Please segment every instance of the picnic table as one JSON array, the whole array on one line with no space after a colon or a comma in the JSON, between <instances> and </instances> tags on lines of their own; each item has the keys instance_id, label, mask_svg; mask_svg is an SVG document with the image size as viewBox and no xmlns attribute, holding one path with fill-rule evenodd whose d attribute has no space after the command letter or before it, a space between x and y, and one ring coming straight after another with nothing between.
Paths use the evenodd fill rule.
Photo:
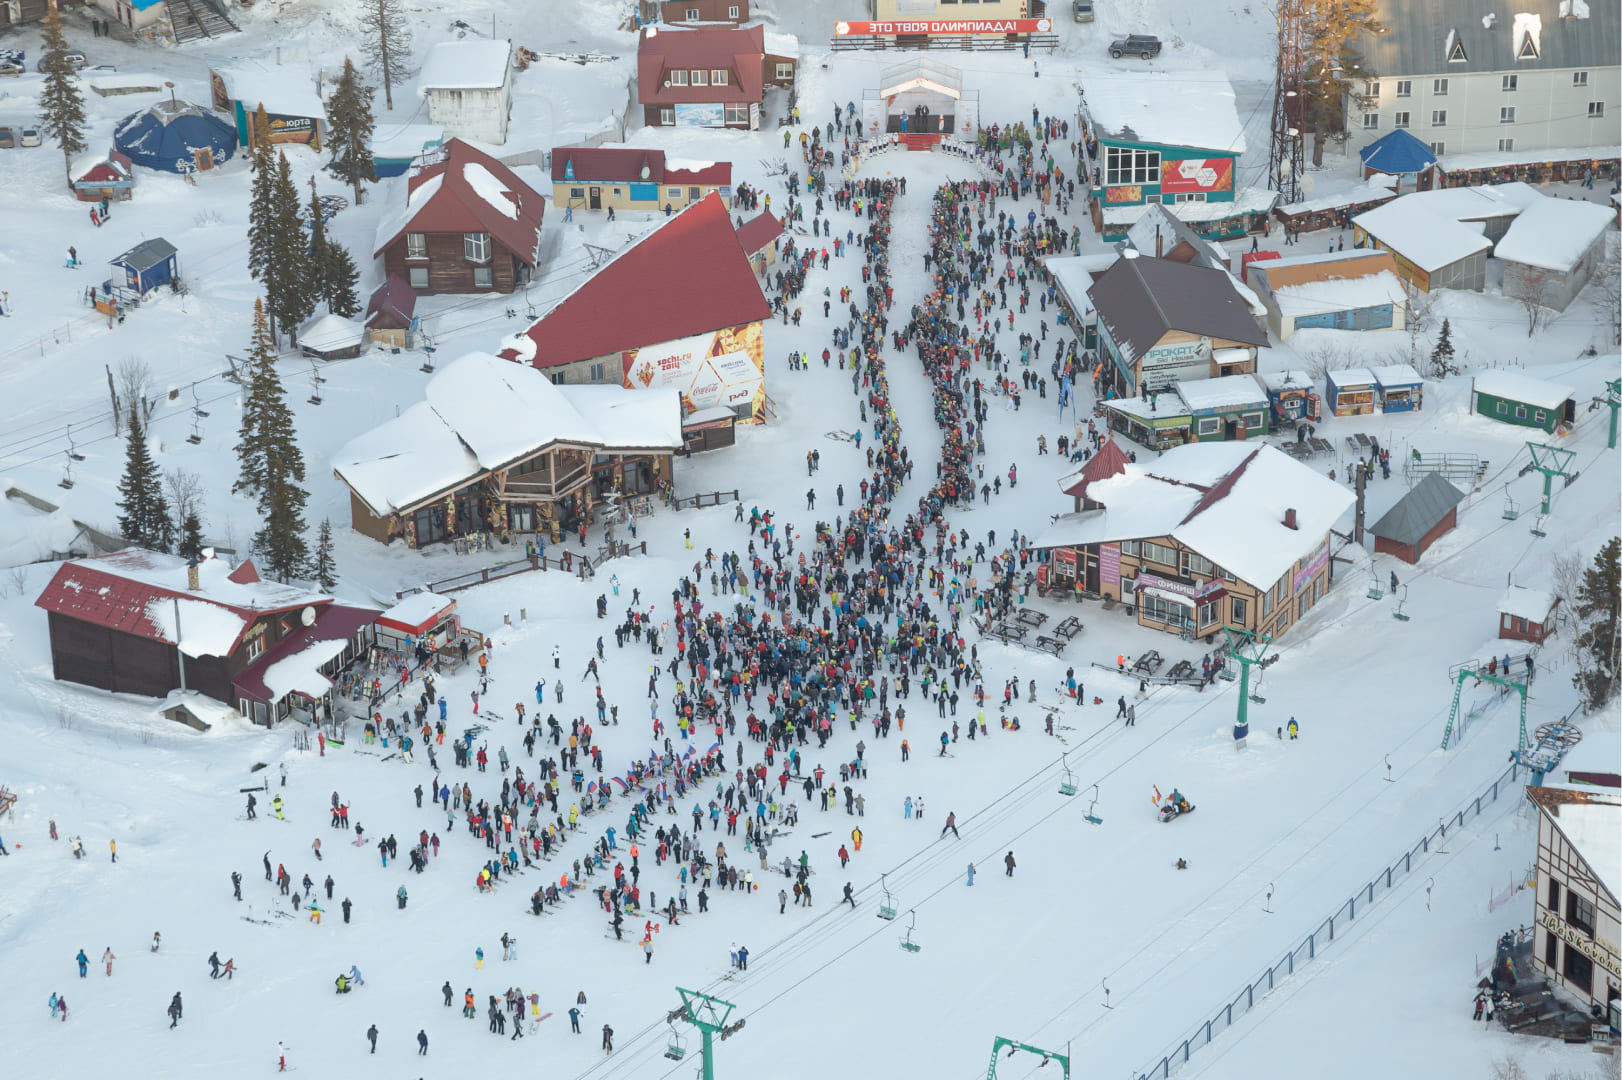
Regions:
<instances>
[{"instance_id":1,"label":"picnic table","mask_svg":"<svg viewBox=\"0 0 1622 1080\"><path fill-rule=\"evenodd\" d=\"M986 636L1000 639L1005 643L1023 641L1028 632L1028 628L1011 622L1002 622L992 627L986 632Z\"/></svg>"},{"instance_id":2,"label":"picnic table","mask_svg":"<svg viewBox=\"0 0 1622 1080\"><path fill-rule=\"evenodd\" d=\"M1054 635L1066 641L1070 640L1079 634L1083 628L1083 624L1073 616L1067 617L1057 624L1053 631Z\"/></svg>"},{"instance_id":3,"label":"picnic table","mask_svg":"<svg viewBox=\"0 0 1622 1080\"><path fill-rule=\"evenodd\" d=\"M1140 674L1154 674L1163 663L1163 659L1157 650L1152 649L1138 657L1132 666L1132 672Z\"/></svg>"},{"instance_id":4,"label":"picnic table","mask_svg":"<svg viewBox=\"0 0 1622 1080\"><path fill-rule=\"evenodd\" d=\"M1308 442L1315 453L1333 453L1333 445L1329 440L1313 436L1315 437L1309 437Z\"/></svg>"},{"instance_id":5,"label":"picnic table","mask_svg":"<svg viewBox=\"0 0 1622 1080\"><path fill-rule=\"evenodd\" d=\"M1038 635L1035 642L1035 648L1041 651L1049 652L1056 657L1060 656L1067 642L1048 635Z\"/></svg>"},{"instance_id":6,"label":"picnic table","mask_svg":"<svg viewBox=\"0 0 1622 1080\"><path fill-rule=\"evenodd\" d=\"M1040 627L1047 621L1048 617L1045 613L1028 608L1020 608L1016 617L1019 623L1032 628Z\"/></svg>"},{"instance_id":7,"label":"picnic table","mask_svg":"<svg viewBox=\"0 0 1622 1080\"><path fill-rule=\"evenodd\" d=\"M1192 663L1185 659L1177 662L1168 672L1168 678L1173 679L1179 679L1192 677L1194 673L1194 669Z\"/></svg>"}]
</instances>

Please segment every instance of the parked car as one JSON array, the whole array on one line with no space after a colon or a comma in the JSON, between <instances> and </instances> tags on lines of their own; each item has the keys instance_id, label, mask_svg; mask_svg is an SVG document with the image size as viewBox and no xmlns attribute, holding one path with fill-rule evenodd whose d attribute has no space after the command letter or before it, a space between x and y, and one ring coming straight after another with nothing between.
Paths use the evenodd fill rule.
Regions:
<instances>
[{"instance_id":1,"label":"parked car","mask_svg":"<svg viewBox=\"0 0 1622 1080\"><path fill-rule=\"evenodd\" d=\"M1162 45L1156 36L1134 34L1111 42L1108 53L1112 58L1119 59L1124 55L1133 55L1145 60L1151 59L1159 55Z\"/></svg>"},{"instance_id":2,"label":"parked car","mask_svg":"<svg viewBox=\"0 0 1622 1080\"><path fill-rule=\"evenodd\" d=\"M64 55L68 63L75 71L88 66L88 60L83 53L76 51L69 51ZM45 72L46 59L42 57L36 64L36 71Z\"/></svg>"},{"instance_id":3,"label":"parked car","mask_svg":"<svg viewBox=\"0 0 1622 1080\"><path fill-rule=\"evenodd\" d=\"M25 65L19 61L0 59L0 77L16 77L25 73L26 69Z\"/></svg>"},{"instance_id":4,"label":"parked car","mask_svg":"<svg viewBox=\"0 0 1622 1080\"><path fill-rule=\"evenodd\" d=\"M0 127L0 148L10 149L15 147L15 139L13 130L8 127Z\"/></svg>"},{"instance_id":5,"label":"parked car","mask_svg":"<svg viewBox=\"0 0 1622 1080\"><path fill-rule=\"evenodd\" d=\"M35 127L25 127L20 130L20 135L19 142L22 147L35 147L40 146L42 142L42 138L40 130Z\"/></svg>"},{"instance_id":6,"label":"parked car","mask_svg":"<svg viewBox=\"0 0 1622 1080\"><path fill-rule=\"evenodd\" d=\"M6 48L0 50L0 61L14 61L18 63L23 63L26 58L26 53L22 50Z\"/></svg>"},{"instance_id":7,"label":"parked car","mask_svg":"<svg viewBox=\"0 0 1622 1080\"><path fill-rule=\"evenodd\" d=\"M1074 0L1073 6L1074 18L1075 22L1091 22L1094 18L1094 9L1093 0Z\"/></svg>"}]
</instances>

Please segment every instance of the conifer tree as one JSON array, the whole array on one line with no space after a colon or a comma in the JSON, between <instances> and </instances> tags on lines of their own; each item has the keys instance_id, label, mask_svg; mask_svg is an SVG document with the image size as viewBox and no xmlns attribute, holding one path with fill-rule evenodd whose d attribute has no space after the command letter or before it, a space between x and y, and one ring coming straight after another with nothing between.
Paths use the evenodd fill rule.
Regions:
<instances>
[{"instance_id":1,"label":"conifer tree","mask_svg":"<svg viewBox=\"0 0 1622 1080\"><path fill-rule=\"evenodd\" d=\"M262 301L256 300L248 389L244 402L238 449L241 474L233 490L249 490L255 493L262 527L254 534L254 548L260 553L264 570L283 582L303 572L308 560L308 548L303 536L306 528L303 516L308 494L303 488L305 466L296 439L294 421L275 363L275 352Z\"/></svg>"},{"instance_id":2,"label":"conifer tree","mask_svg":"<svg viewBox=\"0 0 1622 1080\"><path fill-rule=\"evenodd\" d=\"M1572 681L1581 692L1585 708L1595 712L1616 696L1622 672L1622 627L1618 624L1622 610L1622 539L1613 538L1596 555L1592 566L1585 572L1572 606L1580 627L1574 646L1579 668Z\"/></svg>"},{"instance_id":3,"label":"conifer tree","mask_svg":"<svg viewBox=\"0 0 1622 1080\"><path fill-rule=\"evenodd\" d=\"M306 491L294 481L288 462L280 449L272 449L267 455L267 482L260 501L262 528L254 535L254 548L261 555L261 567L275 579L285 582L304 573L309 563L309 551L304 536L306 527L303 515L308 496ZM296 444L290 444L294 457L299 457ZM302 460L297 463L302 476Z\"/></svg>"},{"instance_id":4,"label":"conifer tree","mask_svg":"<svg viewBox=\"0 0 1622 1080\"><path fill-rule=\"evenodd\" d=\"M120 496L118 526L123 537L139 547L168 552L172 541L172 531L167 502L163 494L162 477L149 451L139 407L132 407L129 413L125 472L118 485Z\"/></svg>"},{"instance_id":5,"label":"conifer tree","mask_svg":"<svg viewBox=\"0 0 1622 1080\"><path fill-rule=\"evenodd\" d=\"M352 257L343 245L329 240L321 273L323 285L323 298L330 313L345 318L351 318L361 311L356 290L358 271Z\"/></svg>"},{"instance_id":6,"label":"conifer tree","mask_svg":"<svg viewBox=\"0 0 1622 1080\"><path fill-rule=\"evenodd\" d=\"M1454 362L1454 347L1451 341L1450 321L1444 316L1437 342L1432 352L1430 360L1433 377L1439 378L1458 372Z\"/></svg>"},{"instance_id":7,"label":"conifer tree","mask_svg":"<svg viewBox=\"0 0 1622 1080\"><path fill-rule=\"evenodd\" d=\"M329 148L331 155L328 168L336 177L352 185L356 206L362 202L362 181L377 181L371 145L375 122L371 106L375 88L363 83L351 60L346 57L342 74L327 102Z\"/></svg>"},{"instance_id":8,"label":"conifer tree","mask_svg":"<svg viewBox=\"0 0 1622 1080\"><path fill-rule=\"evenodd\" d=\"M85 116L84 101L75 70L66 58L69 48L65 38L55 0L50 0L42 23L44 49L40 66L45 75L43 88L39 99L41 128L57 143L64 156L64 171L69 186L73 183L72 159L86 148L84 133Z\"/></svg>"},{"instance_id":9,"label":"conifer tree","mask_svg":"<svg viewBox=\"0 0 1622 1080\"><path fill-rule=\"evenodd\" d=\"M330 518L323 520L319 527L316 550L311 569L311 573L319 588L324 592L330 593L336 588L338 581L334 552L334 543Z\"/></svg>"},{"instance_id":10,"label":"conifer tree","mask_svg":"<svg viewBox=\"0 0 1622 1080\"><path fill-rule=\"evenodd\" d=\"M1304 0L1302 26L1309 58L1302 87L1303 103L1303 128L1313 133L1312 164L1322 166L1326 140L1344 141L1347 134L1347 109L1360 110L1373 106L1374 100L1368 93L1368 84L1378 76L1360 50L1363 35L1380 32L1375 0Z\"/></svg>"},{"instance_id":11,"label":"conifer tree","mask_svg":"<svg viewBox=\"0 0 1622 1080\"><path fill-rule=\"evenodd\" d=\"M261 275L265 288L265 308L269 317L273 341L278 329L286 332L295 345L298 326L312 314L315 304L315 292L299 198L285 154L277 152L274 181L271 196L272 231L269 240L269 259Z\"/></svg>"},{"instance_id":12,"label":"conifer tree","mask_svg":"<svg viewBox=\"0 0 1622 1080\"><path fill-rule=\"evenodd\" d=\"M359 21L362 49L371 65L382 77L387 109L393 110L392 87L395 82L404 80L410 74L409 63L411 36L399 0L358 0L360 11Z\"/></svg>"},{"instance_id":13,"label":"conifer tree","mask_svg":"<svg viewBox=\"0 0 1622 1080\"><path fill-rule=\"evenodd\" d=\"M253 172L250 200L248 235L248 266L252 277L262 281L272 258L276 225L275 214L275 195L276 173L274 152L268 138L260 135L262 120L264 132L268 132L268 120L262 103L253 121L256 133L250 155Z\"/></svg>"},{"instance_id":14,"label":"conifer tree","mask_svg":"<svg viewBox=\"0 0 1622 1080\"><path fill-rule=\"evenodd\" d=\"M255 298L253 326L247 361L248 381L243 403L238 439L239 477L232 487L233 492L260 492L265 484L265 459L262 435L267 398L281 398L282 388L275 368L276 348L269 326L262 299Z\"/></svg>"},{"instance_id":15,"label":"conifer tree","mask_svg":"<svg viewBox=\"0 0 1622 1080\"><path fill-rule=\"evenodd\" d=\"M200 560L205 545L202 537L200 520L195 510L185 516L182 523L177 554L190 560Z\"/></svg>"}]
</instances>

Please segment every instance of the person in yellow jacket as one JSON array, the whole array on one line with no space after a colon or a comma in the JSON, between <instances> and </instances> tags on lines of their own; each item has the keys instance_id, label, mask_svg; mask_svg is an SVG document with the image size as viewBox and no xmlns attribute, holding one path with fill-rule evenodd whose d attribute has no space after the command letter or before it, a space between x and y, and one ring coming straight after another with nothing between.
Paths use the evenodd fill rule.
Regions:
<instances>
[{"instance_id":1,"label":"person in yellow jacket","mask_svg":"<svg viewBox=\"0 0 1622 1080\"><path fill-rule=\"evenodd\" d=\"M859 827L853 829L851 835L854 848L857 852L861 850L863 835Z\"/></svg>"},{"instance_id":2,"label":"person in yellow jacket","mask_svg":"<svg viewBox=\"0 0 1622 1080\"><path fill-rule=\"evenodd\" d=\"M579 813L577 805L571 805L568 819L569 829L572 831L576 829L578 825L578 821Z\"/></svg>"}]
</instances>

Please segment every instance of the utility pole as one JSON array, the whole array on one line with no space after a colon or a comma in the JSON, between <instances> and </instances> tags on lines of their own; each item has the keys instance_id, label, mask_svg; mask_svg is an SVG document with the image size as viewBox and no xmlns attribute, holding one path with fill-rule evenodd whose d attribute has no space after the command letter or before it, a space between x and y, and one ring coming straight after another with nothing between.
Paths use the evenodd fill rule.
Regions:
<instances>
[{"instance_id":1,"label":"utility pole","mask_svg":"<svg viewBox=\"0 0 1622 1080\"><path fill-rule=\"evenodd\" d=\"M1240 665L1240 691L1234 728L1234 737L1236 748L1243 749L1248 733L1248 704L1250 700L1249 680L1251 667L1259 665L1263 669L1277 662L1278 656L1264 657L1268 647L1274 642L1272 637L1227 625L1222 628L1228 640L1230 658ZM1251 650L1252 655L1245 654L1247 649Z\"/></svg>"},{"instance_id":2,"label":"utility pole","mask_svg":"<svg viewBox=\"0 0 1622 1080\"><path fill-rule=\"evenodd\" d=\"M1356 498L1354 524L1354 541L1359 547L1363 544L1365 529L1366 492L1367 472L1360 458L1354 458L1350 468L1354 470L1354 479Z\"/></svg>"},{"instance_id":3,"label":"utility pole","mask_svg":"<svg viewBox=\"0 0 1622 1080\"><path fill-rule=\"evenodd\" d=\"M187 691L184 657L184 653L181 647L181 620L179 604L179 597L173 599L175 618L175 641L176 645L179 676L179 688L183 693Z\"/></svg>"},{"instance_id":4,"label":"utility pole","mask_svg":"<svg viewBox=\"0 0 1622 1080\"><path fill-rule=\"evenodd\" d=\"M1059 1062L1062 1070L1061 1076L1062 1080L1070 1080L1070 1060L1068 1043L1066 1053L1062 1054L1000 1036L995 1038L986 1080L996 1080L999 1051L1006 1046L1009 1051L1008 1057L1012 1058L1018 1050L1040 1055L1042 1059L1040 1067L1046 1066L1050 1060Z\"/></svg>"},{"instance_id":5,"label":"utility pole","mask_svg":"<svg viewBox=\"0 0 1622 1080\"><path fill-rule=\"evenodd\" d=\"M677 987L677 991L682 999L682 1005L667 1014L667 1022L673 1026L678 1019L699 1029L702 1046L702 1080L714 1080L713 1039L718 1032L723 1041L744 1027L746 1020L741 1019L729 1025L727 1021L737 1006L710 995ZM678 1041L672 1043L664 1056L678 1061L686 1053Z\"/></svg>"},{"instance_id":6,"label":"utility pole","mask_svg":"<svg viewBox=\"0 0 1622 1080\"><path fill-rule=\"evenodd\" d=\"M1305 170L1304 140L1301 128L1304 111L1304 72L1305 68L1302 0L1279 0L1277 11L1277 29L1278 49L1276 62L1275 97L1272 119L1267 185L1279 193L1279 205L1287 205L1301 201L1300 179Z\"/></svg>"}]
</instances>

